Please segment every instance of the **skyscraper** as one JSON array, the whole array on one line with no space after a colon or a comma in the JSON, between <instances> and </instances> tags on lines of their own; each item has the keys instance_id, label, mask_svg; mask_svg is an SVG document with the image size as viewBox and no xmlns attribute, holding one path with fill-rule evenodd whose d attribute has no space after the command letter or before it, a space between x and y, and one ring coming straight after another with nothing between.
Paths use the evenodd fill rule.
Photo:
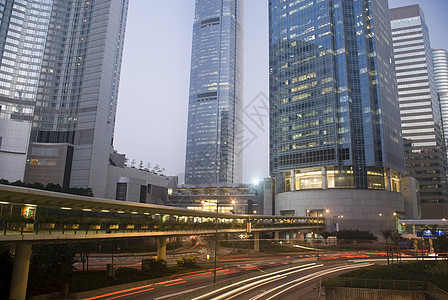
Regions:
<instances>
[{"instance_id":1,"label":"skyscraper","mask_svg":"<svg viewBox=\"0 0 448 300\"><path fill-rule=\"evenodd\" d=\"M431 49L434 72L434 76L435 82L439 103L441 110L441 116L443 125L443 129L445 140L445 148L447 144L448 124L448 52L444 49ZM448 148L447 153L448 155Z\"/></svg>"},{"instance_id":2,"label":"skyscraper","mask_svg":"<svg viewBox=\"0 0 448 300\"><path fill-rule=\"evenodd\" d=\"M401 192L401 175L404 171L404 162L396 84L387 0L369 1L339 0L333 1L295 1L269 0L270 99L270 172L276 179L276 213L304 215L305 214L343 216L346 226L377 221L379 214L403 209ZM351 189L349 194L342 189Z\"/></svg>"},{"instance_id":3,"label":"skyscraper","mask_svg":"<svg viewBox=\"0 0 448 300\"><path fill-rule=\"evenodd\" d=\"M196 0L193 30L193 39L191 65L187 136L185 175L185 184L213 184L240 183L242 178L242 137L243 125L242 121L243 91L243 0Z\"/></svg>"},{"instance_id":4,"label":"skyscraper","mask_svg":"<svg viewBox=\"0 0 448 300\"><path fill-rule=\"evenodd\" d=\"M38 85L43 57L46 37L48 30L50 15L52 7L52 1L1 1L0 6L0 177L10 181L23 180L27 152L35 104L37 99Z\"/></svg>"},{"instance_id":5,"label":"skyscraper","mask_svg":"<svg viewBox=\"0 0 448 300\"><path fill-rule=\"evenodd\" d=\"M394 52L395 59L402 126L404 142L406 170L407 174L417 179L420 187L420 196L422 208L422 218L446 217L448 213L447 206L446 166L441 114L434 77L434 71L431 52L429 32L425 21L425 17L418 4L395 8L390 10Z\"/></svg>"},{"instance_id":6,"label":"skyscraper","mask_svg":"<svg viewBox=\"0 0 448 300\"><path fill-rule=\"evenodd\" d=\"M20 129L20 133L9 138L13 142L28 140L25 147L20 152L23 167L25 167L24 155L26 155L25 180L29 182L39 181L45 183L52 182L71 187L91 187L95 195L101 197L105 195L107 169L112 148L120 71L128 4L128 0L98 0L88 1L63 0L31 1L8 1L4 6L1 27L7 38L3 42L2 56L8 59L1 62L1 68L13 74L9 96L8 110L2 115L2 119Z\"/></svg>"}]
</instances>

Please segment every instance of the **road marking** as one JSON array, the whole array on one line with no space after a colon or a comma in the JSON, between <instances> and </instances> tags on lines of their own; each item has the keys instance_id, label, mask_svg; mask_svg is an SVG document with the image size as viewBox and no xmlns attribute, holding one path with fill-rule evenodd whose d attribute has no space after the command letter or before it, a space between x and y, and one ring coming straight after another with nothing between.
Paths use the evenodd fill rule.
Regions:
<instances>
[{"instance_id":1,"label":"road marking","mask_svg":"<svg viewBox=\"0 0 448 300\"><path fill-rule=\"evenodd\" d=\"M246 292L254 289L266 284L282 279L286 278L288 276L282 276L277 278L276 278L263 282L259 283L259 284L243 290L238 293L227 298L224 299L232 299L242 294L246 293Z\"/></svg>"},{"instance_id":2,"label":"road marking","mask_svg":"<svg viewBox=\"0 0 448 300\"><path fill-rule=\"evenodd\" d=\"M295 287L314 279L325 275L340 271L354 268L358 268L373 265L369 263L367 264L363 264L348 266L333 267L332 269L319 271L315 273L311 274L305 276L289 282L276 287L254 297L249 300L256 300L276 290L284 288L283 290L265 300L270 300L287 291ZM297 282L299 283L294 284L289 287L285 288L284 287L291 284Z\"/></svg>"},{"instance_id":3,"label":"road marking","mask_svg":"<svg viewBox=\"0 0 448 300\"><path fill-rule=\"evenodd\" d=\"M155 283L156 285L160 285L174 282L182 280L181 278L177 279L161 282Z\"/></svg>"},{"instance_id":4,"label":"road marking","mask_svg":"<svg viewBox=\"0 0 448 300\"><path fill-rule=\"evenodd\" d=\"M181 282L177 282L165 285L165 287L167 287L179 284L185 283L188 281L179 281Z\"/></svg>"},{"instance_id":5,"label":"road marking","mask_svg":"<svg viewBox=\"0 0 448 300\"><path fill-rule=\"evenodd\" d=\"M324 265L315 265L286 273L269 278L264 279L253 282L254 283L247 284L233 290L213 298L211 299L215 300L226 299L230 299L236 296L232 294L236 293L242 291L244 291L236 295L238 295L242 294L246 291L253 289L253 286L256 285L257 287L271 282L274 281L282 279L286 277L289 275L311 269L323 266Z\"/></svg>"},{"instance_id":6,"label":"road marking","mask_svg":"<svg viewBox=\"0 0 448 300\"><path fill-rule=\"evenodd\" d=\"M197 290L205 287L207 286L202 286L200 287L195 288L188 290L186 290L179 292L155 298L152 300L162 300L172 298L183 294Z\"/></svg>"},{"instance_id":7,"label":"road marking","mask_svg":"<svg viewBox=\"0 0 448 300\"><path fill-rule=\"evenodd\" d=\"M109 298L104 299L106 300L110 300L119 298L132 295L145 292L152 290L154 290L154 288L149 288L149 289L138 291L122 295L120 295L115 297Z\"/></svg>"},{"instance_id":8,"label":"road marking","mask_svg":"<svg viewBox=\"0 0 448 300\"><path fill-rule=\"evenodd\" d=\"M232 271L230 271L226 273L223 274L226 275L227 275L235 273L239 273L241 271L234 270Z\"/></svg>"},{"instance_id":9,"label":"road marking","mask_svg":"<svg viewBox=\"0 0 448 300\"><path fill-rule=\"evenodd\" d=\"M118 294L123 293L130 291L145 288L153 285L151 284L147 285L146 285L134 288L118 291L93 297L89 298L82 299L85 300L92 300L106 297Z\"/></svg>"},{"instance_id":10,"label":"road marking","mask_svg":"<svg viewBox=\"0 0 448 300\"><path fill-rule=\"evenodd\" d=\"M199 276L204 275L212 274L211 270L210 272L206 272L197 274L194 274L186 276L182 276L181 279L186 278Z\"/></svg>"},{"instance_id":11,"label":"road marking","mask_svg":"<svg viewBox=\"0 0 448 300\"><path fill-rule=\"evenodd\" d=\"M239 285L265 277L270 276L281 273L285 273L285 274L277 275L273 278L278 278L278 277L291 274L309 269L324 266L322 265L316 265L316 263L307 264L295 267L281 270L271 273L265 274L267 275L262 275L244 280L224 287L205 294L193 299L194 300L198 300L212 295L216 293L224 290ZM274 277L265 279L259 280L249 284L240 287L236 289L214 298L212 299L227 299L226 297L233 293L238 292L245 288L250 287L261 282L268 281ZM288 273L285 272L291 271Z\"/></svg>"}]
</instances>

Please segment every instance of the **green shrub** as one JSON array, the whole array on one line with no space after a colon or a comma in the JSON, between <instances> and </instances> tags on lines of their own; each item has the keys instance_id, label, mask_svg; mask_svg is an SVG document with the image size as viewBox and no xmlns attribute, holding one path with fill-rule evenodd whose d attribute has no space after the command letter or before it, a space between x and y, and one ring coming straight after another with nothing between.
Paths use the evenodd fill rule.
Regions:
<instances>
[{"instance_id":1,"label":"green shrub","mask_svg":"<svg viewBox=\"0 0 448 300\"><path fill-rule=\"evenodd\" d=\"M176 259L176 260L178 267L185 268L192 268L192 269L196 268L200 268L198 264L196 262L196 257L189 256L187 257L183 257Z\"/></svg>"},{"instance_id":2,"label":"green shrub","mask_svg":"<svg viewBox=\"0 0 448 300\"><path fill-rule=\"evenodd\" d=\"M428 281L447 291L448 291L448 263L447 259L442 261L426 261L402 263L398 264L384 265L386 266L378 265L372 266L349 272L328 281L329 286L330 285L343 282L346 278L369 279L398 280L419 281Z\"/></svg>"},{"instance_id":3,"label":"green shrub","mask_svg":"<svg viewBox=\"0 0 448 300\"><path fill-rule=\"evenodd\" d=\"M168 273L168 269L166 261L161 259L149 258L151 259L146 259L142 260L142 272L165 273Z\"/></svg>"}]
</instances>

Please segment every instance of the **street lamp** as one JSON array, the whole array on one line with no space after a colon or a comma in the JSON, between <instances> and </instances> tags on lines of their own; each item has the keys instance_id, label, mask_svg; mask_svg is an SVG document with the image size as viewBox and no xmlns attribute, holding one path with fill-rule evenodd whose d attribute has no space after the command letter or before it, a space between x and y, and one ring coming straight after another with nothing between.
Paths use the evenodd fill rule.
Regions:
<instances>
[{"instance_id":1,"label":"street lamp","mask_svg":"<svg viewBox=\"0 0 448 300\"><path fill-rule=\"evenodd\" d=\"M318 241L319 237L318 235L319 227L318 228L319 224L319 216L317 216L316 223L316 237L317 241L316 245L317 253L317 260L319 260L319 245Z\"/></svg>"},{"instance_id":2,"label":"street lamp","mask_svg":"<svg viewBox=\"0 0 448 300\"><path fill-rule=\"evenodd\" d=\"M235 212L236 200L232 199L234 200L231 200L232 208L232 212L233 214L237 212Z\"/></svg>"},{"instance_id":3,"label":"street lamp","mask_svg":"<svg viewBox=\"0 0 448 300\"><path fill-rule=\"evenodd\" d=\"M218 239L218 219L219 203L217 199L216 204L216 223L215 234L215 238L214 257L214 284L216 283L216 279L217 261L217 257Z\"/></svg>"},{"instance_id":4,"label":"street lamp","mask_svg":"<svg viewBox=\"0 0 448 300\"><path fill-rule=\"evenodd\" d=\"M342 219L345 217L342 215L335 215L337 216L333 216L333 231L335 232L339 231L339 225L336 221L338 220L336 219Z\"/></svg>"}]
</instances>

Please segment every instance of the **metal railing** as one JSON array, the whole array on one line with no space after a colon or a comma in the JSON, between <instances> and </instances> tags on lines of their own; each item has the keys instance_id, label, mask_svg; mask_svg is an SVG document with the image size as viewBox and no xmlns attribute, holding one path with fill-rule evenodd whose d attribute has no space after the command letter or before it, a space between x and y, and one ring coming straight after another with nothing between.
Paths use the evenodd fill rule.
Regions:
<instances>
[{"instance_id":1,"label":"metal railing","mask_svg":"<svg viewBox=\"0 0 448 300\"><path fill-rule=\"evenodd\" d=\"M380 289L402 290L427 291L427 282L423 281L392 280L374 279L347 278L338 277L324 282L324 286L338 287L357 288Z\"/></svg>"},{"instance_id":2,"label":"metal railing","mask_svg":"<svg viewBox=\"0 0 448 300\"><path fill-rule=\"evenodd\" d=\"M154 225L155 224L121 224L120 220L116 220L105 223L65 223L61 222L47 223L18 223L2 222L0 226L2 230L3 235L12 234L26 234L30 233L39 234L51 234L57 232L62 234L79 233L91 234L94 233L115 233L138 232L183 231L201 231L216 230L216 225L212 223L188 223L166 224L162 223ZM272 223L266 224L256 223L252 223L251 230L264 230L281 229L281 230L307 227L308 228L316 228L316 224L302 223ZM218 225L218 230L223 231L242 230L246 230L246 223L237 224L233 223L222 223Z\"/></svg>"}]
</instances>

